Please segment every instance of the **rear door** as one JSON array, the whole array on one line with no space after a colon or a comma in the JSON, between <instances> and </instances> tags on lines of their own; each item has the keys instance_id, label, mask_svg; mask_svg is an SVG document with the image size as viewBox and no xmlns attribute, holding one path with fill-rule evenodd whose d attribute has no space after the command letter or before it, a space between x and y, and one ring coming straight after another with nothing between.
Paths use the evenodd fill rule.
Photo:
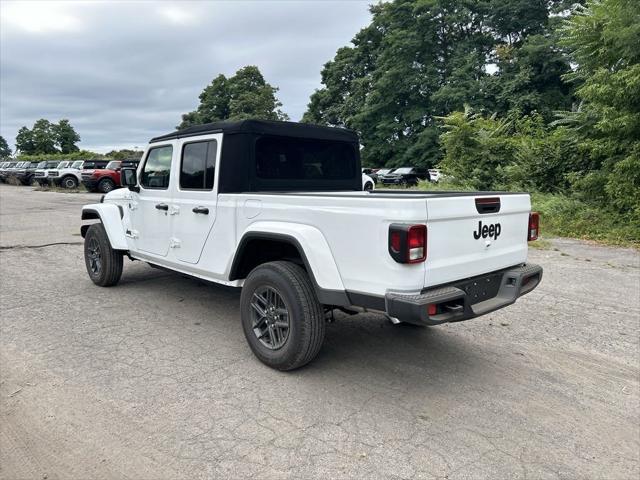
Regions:
<instances>
[{"instance_id":1,"label":"rear door","mask_svg":"<svg viewBox=\"0 0 640 480\"><path fill-rule=\"evenodd\" d=\"M526 262L527 256L527 234L530 209L530 198L528 194L464 195L452 195L442 194L427 199L427 242L428 246L425 275L425 286L433 286L486 273Z\"/></svg>"},{"instance_id":2,"label":"rear door","mask_svg":"<svg viewBox=\"0 0 640 480\"><path fill-rule=\"evenodd\" d=\"M222 134L214 134L199 138L195 141L180 140L178 145L179 153L176 170L176 179L172 205L175 210L172 228L172 235L175 246L174 254L177 260L191 264L198 264L206 241L211 232L216 218L217 196L217 162L220 155L222 140Z\"/></svg>"}]
</instances>

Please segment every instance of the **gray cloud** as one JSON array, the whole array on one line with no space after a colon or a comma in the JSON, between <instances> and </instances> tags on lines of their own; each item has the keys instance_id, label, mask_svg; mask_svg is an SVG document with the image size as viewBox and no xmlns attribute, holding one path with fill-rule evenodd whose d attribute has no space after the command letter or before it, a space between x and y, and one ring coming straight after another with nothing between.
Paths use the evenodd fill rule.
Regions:
<instances>
[{"instance_id":1,"label":"gray cloud","mask_svg":"<svg viewBox=\"0 0 640 480\"><path fill-rule=\"evenodd\" d=\"M171 2L111 2L107 3L23 2L1 2L0 48L0 134L12 144L17 130L23 125L31 126L36 119L45 117L53 121L68 117L82 137L81 148L104 151L114 148L144 145L150 137L169 131L179 122L181 114L196 108L200 91L219 73L230 75L244 65L258 65L268 81L280 88L278 95L286 112L296 121L302 116L311 93L320 86L320 71L323 64L332 58L338 48L348 43L358 30L369 22L368 1L300 1Z\"/></svg>"}]
</instances>

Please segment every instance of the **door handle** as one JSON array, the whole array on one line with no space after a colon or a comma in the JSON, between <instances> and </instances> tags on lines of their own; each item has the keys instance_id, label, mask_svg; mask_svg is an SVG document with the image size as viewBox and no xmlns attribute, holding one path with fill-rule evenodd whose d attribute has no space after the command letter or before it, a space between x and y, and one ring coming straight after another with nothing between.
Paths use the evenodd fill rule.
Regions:
<instances>
[{"instance_id":1,"label":"door handle","mask_svg":"<svg viewBox=\"0 0 640 480\"><path fill-rule=\"evenodd\" d=\"M192 209L192 212L198 214L202 214L207 215L209 214L209 210L207 207L197 206Z\"/></svg>"},{"instance_id":2,"label":"door handle","mask_svg":"<svg viewBox=\"0 0 640 480\"><path fill-rule=\"evenodd\" d=\"M169 207L167 204L163 203L158 203L160 204L156 204L155 207L156 209L161 210L168 211Z\"/></svg>"}]
</instances>

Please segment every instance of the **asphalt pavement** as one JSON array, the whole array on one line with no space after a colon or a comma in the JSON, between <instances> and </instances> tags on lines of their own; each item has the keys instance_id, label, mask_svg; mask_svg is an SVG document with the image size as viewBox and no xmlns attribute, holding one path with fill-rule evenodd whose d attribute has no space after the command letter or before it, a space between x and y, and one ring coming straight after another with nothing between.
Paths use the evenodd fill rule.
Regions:
<instances>
[{"instance_id":1,"label":"asphalt pavement","mask_svg":"<svg viewBox=\"0 0 640 480\"><path fill-rule=\"evenodd\" d=\"M333 479L345 478L636 479L640 474L640 257L637 250L604 247L574 240L551 239L549 249L530 250L530 260L545 267L542 286L506 309L471 321L429 328L393 325L379 314L340 315L328 326L325 344L315 362L300 370L283 374L265 367L251 354L243 335L238 312L239 292L126 260L122 282L114 288L96 288L86 274L79 228L81 204L99 201L99 195L34 191L31 187L0 186L0 479L163 479L252 478Z\"/></svg>"}]
</instances>

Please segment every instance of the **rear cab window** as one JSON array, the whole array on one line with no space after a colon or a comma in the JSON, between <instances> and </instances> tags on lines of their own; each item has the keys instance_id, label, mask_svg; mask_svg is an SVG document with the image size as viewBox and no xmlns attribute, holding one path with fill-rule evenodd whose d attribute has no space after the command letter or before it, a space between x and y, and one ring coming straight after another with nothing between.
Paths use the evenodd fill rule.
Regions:
<instances>
[{"instance_id":1,"label":"rear cab window","mask_svg":"<svg viewBox=\"0 0 640 480\"><path fill-rule=\"evenodd\" d=\"M352 179L356 173L356 153L353 145L345 142L340 142L288 137L265 136L258 139L255 146L256 174L258 178L266 180L293 180L323 182L337 180L345 180Z\"/></svg>"}]
</instances>

